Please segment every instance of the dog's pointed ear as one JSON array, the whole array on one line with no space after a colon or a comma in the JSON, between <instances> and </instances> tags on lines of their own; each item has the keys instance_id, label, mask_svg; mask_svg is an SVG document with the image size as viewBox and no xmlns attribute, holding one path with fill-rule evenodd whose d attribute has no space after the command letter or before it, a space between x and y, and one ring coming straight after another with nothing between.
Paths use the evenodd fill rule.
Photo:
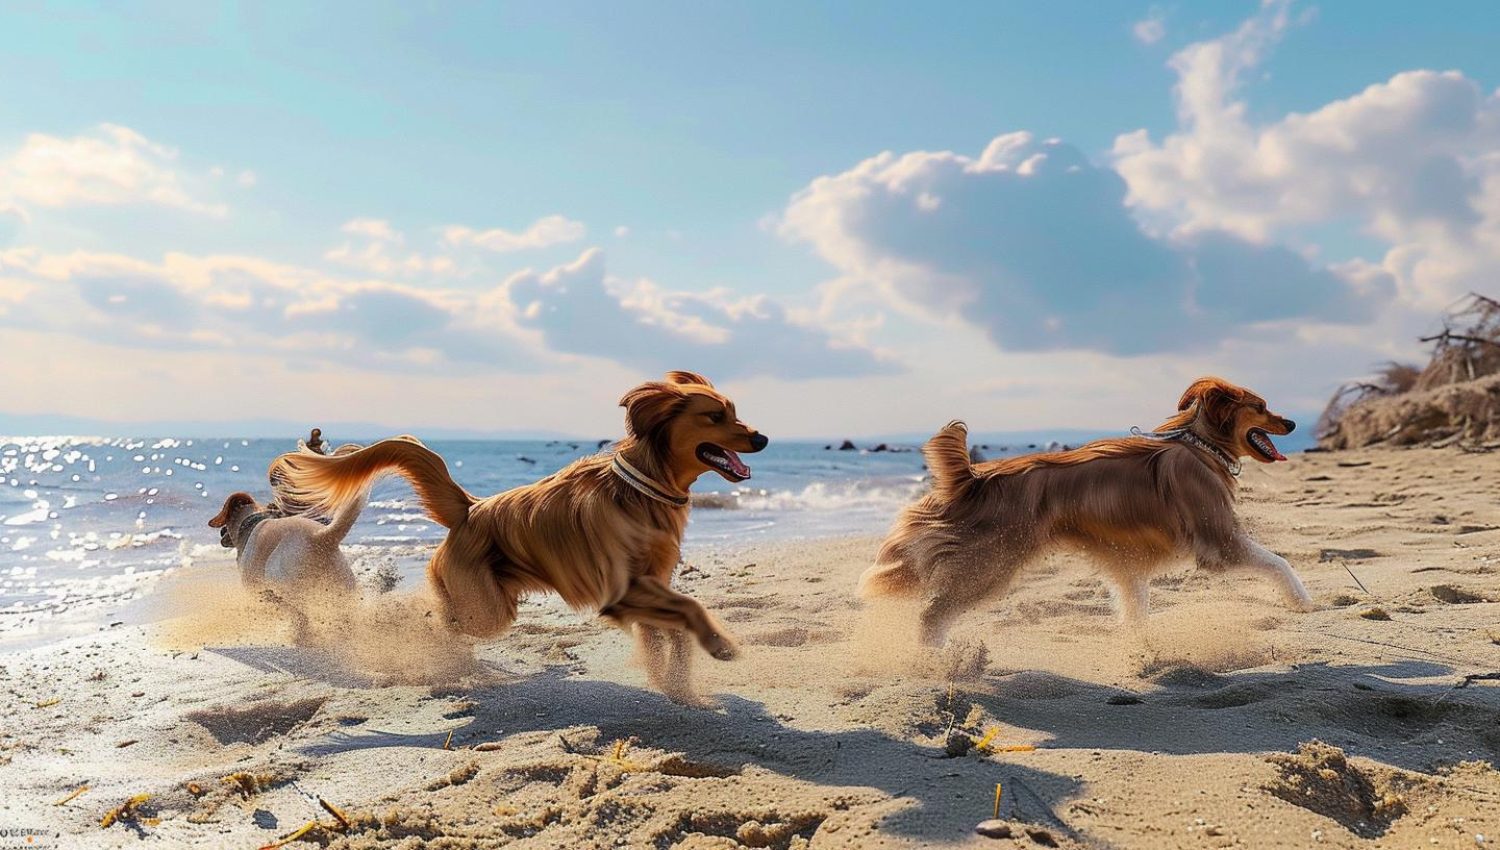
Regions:
<instances>
[{"instance_id":1,"label":"dog's pointed ear","mask_svg":"<svg viewBox=\"0 0 1500 850\"><path fill-rule=\"evenodd\" d=\"M234 511L244 505L254 504L254 499L250 494L243 492L234 492L227 497L219 514L207 522L210 528L222 528L227 524Z\"/></svg>"},{"instance_id":2,"label":"dog's pointed ear","mask_svg":"<svg viewBox=\"0 0 1500 850\"><path fill-rule=\"evenodd\" d=\"M680 370L671 370L666 375L666 382L676 385L700 385L712 388L714 386L709 379L700 374L688 371Z\"/></svg>"},{"instance_id":3,"label":"dog's pointed ear","mask_svg":"<svg viewBox=\"0 0 1500 850\"><path fill-rule=\"evenodd\" d=\"M1233 414L1234 407L1245 399L1245 391L1217 377L1203 377L1192 383L1179 399L1178 411L1186 411L1196 406L1198 415L1202 418L1213 428L1222 429L1227 426Z\"/></svg>"},{"instance_id":4,"label":"dog's pointed ear","mask_svg":"<svg viewBox=\"0 0 1500 850\"><path fill-rule=\"evenodd\" d=\"M620 405L626 409L627 433L639 439L649 439L671 420L688 396L674 384L663 382L647 382L628 391L620 400Z\"/></svg>"}]
</instances>

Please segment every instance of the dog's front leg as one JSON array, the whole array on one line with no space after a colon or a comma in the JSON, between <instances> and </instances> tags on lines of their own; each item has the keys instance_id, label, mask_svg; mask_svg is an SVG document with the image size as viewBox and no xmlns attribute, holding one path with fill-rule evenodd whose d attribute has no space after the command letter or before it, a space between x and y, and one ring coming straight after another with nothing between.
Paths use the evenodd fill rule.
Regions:
<instances>
[{"instance_id":1,"label":"dog's front leg","mask_svg":"<svg viewBox=\"0 0 1500 850\"><path fill-rule=\"evenodd\" d=\"M1295 610L1306 612L1315 609L1312 600L1300 579L1287 560L1269 550L1243 533L1239 537L1240 557L1236 566L1269 574L1277 580L1289 607Z\"/></svg>"},{"instance_id":2,"label":"dog's front leg","mask_svg":"<svg viewBox=\"0 0 1500 850\"><path fill-rule=\"evenodd\" d=\"M664 629L638 622L634 627L642 660L650 684L675 702L688 705L703 706L712 705L696 692L692 684L692 652L685 633L678 630Z\"/></svg>"},{"instance_id":3,"label":"dog's front leg","mask_svg":"<svg viewBox=\"0 0 1500 850\"><path fill-rule=\"evenodd\" d=\"M1120 619L1125 625L1139 626L1145 623L1149 614L1149 585L1146 577L1133 575L1116 579L1116 592L1120 607Z\"/></svg>"},{"instance_id":4,"label":"dog's front leg","mask_svg":"<svg viewBox=\"0 0 1500 850\"><path fill-rule=\"evenodd\" d=\"M738 655L737 645L732 636L694 599L671 589L661 580L649 575L633 578L623 597L604 612L626 622L641 622L667 630L691 632L705 651L720 660L731 660Z\"/></svg>"}]
</instances>

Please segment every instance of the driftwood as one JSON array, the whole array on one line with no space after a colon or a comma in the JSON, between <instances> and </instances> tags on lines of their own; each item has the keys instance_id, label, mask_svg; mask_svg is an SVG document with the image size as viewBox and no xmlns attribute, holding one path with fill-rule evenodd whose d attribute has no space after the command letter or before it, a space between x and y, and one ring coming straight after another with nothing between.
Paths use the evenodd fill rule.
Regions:
<instances>
[{"instance_id":1,"label":"driftwood","mask_svg":"<svg viewBox=\"0 0 1500 850\"><path fill-rule=\"evenodd\" d=\"M1500 300L1474 293L1462 300L1443 319L1443 331L1420 339L1433 347L1426 367L1394 363L1385 364L1371 378L1345 384L1336 391L1321 416L1316 431L1320 446L1329 449L1354 448L1376 444L1474 448L1500 441Z\"/></svg>"}]
</instances>

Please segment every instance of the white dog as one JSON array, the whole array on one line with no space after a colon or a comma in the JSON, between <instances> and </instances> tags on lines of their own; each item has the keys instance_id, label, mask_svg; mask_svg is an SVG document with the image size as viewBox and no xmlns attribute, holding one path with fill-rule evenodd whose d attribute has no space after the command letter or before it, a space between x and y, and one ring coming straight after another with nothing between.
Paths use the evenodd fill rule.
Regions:
<instances>
[{"instance_id":1,"label":"white dog","mask_svg":"<svg viewBox=\"0 0 1500 850\"><path fill-rule=\"evenodd\" d=\"M355 576L340 546L364 507L364 499L355 500L334 514L328 526L305 516L281 516L272 509L259 505L249 493L237 492L227 497L219 514L208 522L209 527L220 529L221 546L235 549L242 582L246 587L272 590L282 601L295 606L309 595L340 595L352 593L356 588Z\"/></svg>"}]
</instances>

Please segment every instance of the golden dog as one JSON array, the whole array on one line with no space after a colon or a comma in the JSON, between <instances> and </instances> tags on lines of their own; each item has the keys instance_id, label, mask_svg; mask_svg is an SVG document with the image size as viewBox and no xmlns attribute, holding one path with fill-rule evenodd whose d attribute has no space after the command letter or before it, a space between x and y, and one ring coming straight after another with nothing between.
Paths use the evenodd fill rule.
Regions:
<instances>
[{"instance_id":1,"label":"golden dog","mask_svg":"<svg viewBox=\"0 0 1500 850\"><path fill-rule=\"evenodd\" d=\"M1074 450L1017 457L971 465L964 423L952 422L925 444L923 451L932 475L932 492L902 512L878 554L877 563L860 578L860 592L864 597L911 596L921 598L920 629L926 643L940 644L952 620L964 611L1003 593L1021 567L1051 547L1061 545L1077 548L1096 561L1115 587L1126 621L1140 621L1148 611L1148 579L1156 569L1176 559L1192 557L1199 568L1214 571L1243 567L1272 575L1293 607L1306 610L1310 597L1286 560L1257 544L1239 526L1233 508L1240 457L1270 463L1284 459L1268 436L1292 433L1296 423L1267 411L1266 403L1253 392L1212 377L1193 383L1180 398L1178 412L1152 434L1096 441Z\"/></svg>"},{"instance_id":2,"label":"golden dog","mask_svg":"<svg viewBox=\"0 0 1500 850\"><path fill-rule=\"evenodd\" d=\"M701 375L674 370L663 381L644 383L623 396L627 433L610 454L581 459L543 480L480 500L454 483L442 458L411 437L386 440L338 458L302 452L284 455L275 462L275 472L294 499L326 512L362 498L375 475L392 470L410 481L429 517L450 530L429 563L428 576L455 628L471 636L499 635L512 624L520 597L531 592L554 591L577 610L594 610L636 632L651 682L673 699L692 703L688 633L713 657L726 661L737 654L734 638L696 601L670 587L689 510L689 485L710 470L735 483L750 478L750 471L737 455L763 450L769 440L738 419L734 404Z\"/></svg>"}]
</instances>

